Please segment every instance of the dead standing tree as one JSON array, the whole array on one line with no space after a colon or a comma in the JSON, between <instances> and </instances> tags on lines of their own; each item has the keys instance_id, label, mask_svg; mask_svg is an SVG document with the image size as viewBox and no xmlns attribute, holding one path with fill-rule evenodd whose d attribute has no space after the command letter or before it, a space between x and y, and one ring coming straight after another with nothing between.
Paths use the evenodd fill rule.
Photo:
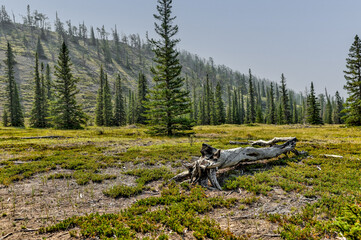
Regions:
<instances>
[{"instance_id":1,"label":"dead standing tree","mask_svg":"<svg viewBox=\"0 0 361 240\"><path fill-rule=\"evenodd\" d=\"M204 187L208 187L208 178L213 187L222 190L218 182L216 175L218 169L222 169L234 167L241 163L273 158L283 154L287 155L290 151L297 155L301 154L295 149L297 140L295 137L287 138L275 138L269 141L265 141L261 140L253 142L251 146L258 145L265 146L269 145L271 147L261 148L248 147L242 148L242 147L225 150L217 149L207 144L203 144L201 151L202 156L197 160L190 164L186 164L185 166L188 170L177 175L172 179L176 181L181 181L190 178L190 183L198 183ZM276 145L275 142L286 142L281 145Z\"/></svg>"}]
</instances>

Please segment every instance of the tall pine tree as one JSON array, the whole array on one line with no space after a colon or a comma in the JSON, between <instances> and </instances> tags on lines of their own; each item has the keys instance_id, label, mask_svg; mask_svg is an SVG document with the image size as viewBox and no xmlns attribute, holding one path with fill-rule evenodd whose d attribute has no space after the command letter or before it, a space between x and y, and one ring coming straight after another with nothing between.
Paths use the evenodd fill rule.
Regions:
<instances>
[{"instance_id":1,"label":"tall pine tree","mask_svg":"<svg viewBox=\"0 0 361 240\"><path fill-rule=\"evenodd\" d=\"M35 56L34 78L35 82L35 88L33 105L32 107L30 119L30 126L36 128L45 128L45 121L44 106L43 89L43 88L40 77L39 68L38 53L36 53Z\"/></svg>"},{"instance_id":2,"label":"tall pine tree","mask_svg":"<svg viewBox=\"0 0 361 240\"><path fill-rule=\"evenodd\" d=\"M114 125L116 126L120 126L125 125L126 121L125 107L122 89L121 83L121 79L119 74L118 74L116 79L115 90L115 98L114 117Z\"/></svg>"},{"instance_id":3,"label":"tall pine tree","mask_svg":"<svg viewBox=\"0 0 361 240\"><path fill-rule=\"evenodd\" d=\"M183 85L184 79L180 75L182 67L179 62L178 56L179 54L176 49L176 45L180 39L172 39L178 31L178 25L171 25L175 17L171 17L172 0L158 0L158 7L157 5L158 15L153 15L161 24L155 23L155 31L160 36L161 40L149 40L153 47L155 67L151 67L151 71L154 75L155 86L150 92L150 101L148 105L148 112L149 122L152 126L151 133L158 135L166 135L171 136L183 131L191 129L191 121L183 116L190 112L190 104L189 93L183 89Z\"/></svg>"},{"instance_id":4,"label":"tall pine tree","mask_svg":"<svg viewBox=\"0 0 361 240\"><path fill-rule=\"evenodd\" d=\"M104 83L103 95L103 99L104 103L103 104L103 109L104 125L107 126L112 126L113 124L113 109L112 105L111 92L108 80L107 74L105 74Z\"/></svg>"},{"instance_id":5,"label":"tall pine tree","mask_svg":"<svg viewBox=\"0 0 361 240\"><path fill-rule=\"evenodd\" d=\"M224 103L222 99L222 89L220 83L218 82L216 86L215 99L215 119L215 124L224 124L225 122L225 115Z\"/></svg>"},{"instance_id":6,"label":"tall pine tree","mask_svg":"<svg viewBox=\"0 0 361 240\"><path fill-rule=\"evenodd\" d=\"M54 81L55 99L53 106L52 112L53 116L53 123L56 128L65 129L77 129L81 128L81 124L84 124L86 120L86 116L83 112L81 108L77 103L76 99L76 95L79 91L76 86L78 80L74 78L71 72L71 62L67 45L63 42L60 49L56 67L55 68L55 72L56 80Z\"/></svg>"},{"instance_id":7,"label":"tall pine tree","mask_svg":"<svg viewBox=\"0 0 361 240\"><path fill-rule=\"evenodd\" d=\"M12 48L9 42L7 44L7 49L5 54L6 58L4 61L5 65L5 75L7 85L6 87L7 97L7 101L5 105L6 112L8 113L9 125L15 127L24 127L24 121L23 114L20 102L20 98L18 89L14 74L14 66L16 62L15 59Z\"/></svg>"},{"instance_id":8,"label":"tall pine tree","mask_svg":"<svg viewBox=\"0 0 361 240\"><path fill-rule=\"evenodd\" d=\"M147 101L148 87L146 78L144 74L143 73L139 73L138 78L138 90L137 107L136 112L137 110L137 117L136 122L138 123L145 124L147 119L145 115L146 113L146 107Z\"/></svg>"},{"instance_id":9,"label":"tall pine tree","mask_svg":"<svg viewBox=\"0 0 361 240\"><path fill-rule=\"evenodd\" d=\"M346 84L344 87L347 91L349 95L346 100L345 109L342 111L347 114L343 118L346 124L360 126L361 124L361 41L357 34L349 51L348 58L346 58L346 66L347 70L344 71L345 75L344 76L346 80Z\"/></svg>"},{"instance_id":10,"label":"tall pine tree","mask_svg":"<svg viewBox=\"0 0 361 240\"><path fill-rule=\"evenodd\" d=\"M249 69L249 85L248 83L249 88L248 93L249 91L249 110L247 110L249 114L248 119L249 123L254 123L256 118L256 114L255 99L255 93L253 85L253 81L252 76L251 69Z\"/></svg>"},{"instance_id":11,"label":"tall pine tree","mask_svg":"<svg viewBox=\"0 0 361 240\"><path fill-rule=\"evenodd\" d=\"M318 101L317 103L317 98L315 94L313 82L311 82L311 86L310 93L307 98L307 115L306 119L307 123L314 124L323 124L322 120L320 116L320 107Z\"/></svg>"},{"instance_id":12,"label":"tall pine tree","mask_svg":"<svg viewBox=\"0 0 361 240\"><path fill-rule=\"evenodd\" d=\"M97 126L103 126L105 125L104 120L104 84L105 76L103 68L101 65L100 70L99 83L99 87L97 95L96 103L95 116L95 122Z\"/></svg>"},{"instance_id":13,"label":"tall pine tree","mask_svg":"<svg viewBox=\"0 0 361 240\"><path fill-rule=\"evenodd\" d=\"M286 87L286 80L283 73L281 75L281 82L280 91L281 97L282 115L282 124L289 124L291 121L290 107L289 102L289 98L288 93Z\"/></svg>"}]
</instances>

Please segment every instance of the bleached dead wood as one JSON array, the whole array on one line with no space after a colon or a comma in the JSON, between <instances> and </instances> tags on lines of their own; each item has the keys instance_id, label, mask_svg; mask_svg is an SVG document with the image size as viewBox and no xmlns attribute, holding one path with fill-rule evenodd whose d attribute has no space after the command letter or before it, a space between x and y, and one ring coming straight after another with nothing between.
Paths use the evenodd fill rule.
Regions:
<instances>
[{"instance_id":1,"label":"bleached dead wood","mask_svg":"<svg viewBox=\"0 0 361 240\"><path fill-rule=\"evenodd\" d=\"M38 136L34 137L23 137L20 139L53 139L58 138L56 139L65 138L72 138L72 137L56 136Z\"/></svg>"},{"instance_id":2,"label":"bleached dead wood","mask_svg":"<svg viewBox=\"0 0 361 240\"><path fill-rule=\"evenodd\" d=\"M254 146L261 146L263 147L268 146L272 146L276 144L277 143L282 142L286 142L294 138L295 137L275 137L271 140L267 141L263 140L251 141L251 145Z\"/></svg>"},{"instance_id":3,"label":"bleached dead wood","mask_svg":"<svg viewBox=\"0 0 361 240\"><path fill-rule=\"evenodd\" d=\"M217 149L207 144L203 144L201 151L202 156L197 160L190 164L186 164L185 166L188 170L177 175L172 179L176 181L181 181L190 178L190 183L198 183L203 186L207 187L209 179L212 186L220 190L222 190L218 182L216 174L218 169L222 169L234 167L243 162L250 162L273 158L285 153L286 155L290 152L293 152L298 155L299 153L295 148L297 139L294 137L287 139L287 142L281 145L275 145L266 148L242 147L225 150Z\"/></svg>"},{"instance_id":4,"label":"bleached dead wood","mask_svg":"<svg viewBox=\"0 0 361 240\"><path fill-rule=\"evenodd\" d=\"M340 158L340 159L344 157L340 155L325 154L321 154L319 155L327 158Z\"/></svg>"},{"instance_id":5,"label":"bleached dead wood","mask_svg":"<svg viewBox=\"0 0 361 240\"><path fill-rule=\"evenodd\" d=\"M250 143L246 142L233 141L229 141L229 144L236 145L247 145Z\"/></svg>"}]
</instances>

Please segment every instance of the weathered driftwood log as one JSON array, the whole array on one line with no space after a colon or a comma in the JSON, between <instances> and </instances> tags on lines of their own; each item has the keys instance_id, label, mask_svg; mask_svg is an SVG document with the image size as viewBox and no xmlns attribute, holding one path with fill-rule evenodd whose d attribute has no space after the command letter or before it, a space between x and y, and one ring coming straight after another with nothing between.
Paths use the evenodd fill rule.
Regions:
<instances>
[{"instance_id":1,"label":"weathered driftwood log","mask_svg":"<svg viewBox=\"0 0 361 240\"><path fill-rule=\"evenodd\" d=\"M247 142L233 141L229 141L229 144L236 145L249 145L249 143Z\"/></svg>"},{"instance_id":2,"label":"weathered driftwood log","mask_svg":"<svg viewBox=\"0 0 361 240\"><path fill-rule=\"evenodd\" d=\"M186 164L185 166L188 170L177 175L172 179L176 181L181 181L190 178L191 183L198 183L203 186L207 187L209 179L212 186L220 190L221 189L216 176L217 169L229 168L237 165L242 162L249 162L273 158L283 154L288 154L289 152L299 153L295 148L297 139L294 137L289 139L286 143L265 148L242 147L225 150L219 150L207 144L203 144L201 151L202 156L197 160L190 164Z\"/></svg>"},{"instance_id":3,"label":"weathered driftwood log","mask_svg":"<svg viewBox=\"0 0 361 240\"><path fill-rule=\"evenodd\" d=\"M276 145L274 144L281 142L286 142L293 139L295 137L276 137L268 141L263 140L251 141L251 145L254 146L261 146L263 147Z\"/></svg>"}]
</instances>

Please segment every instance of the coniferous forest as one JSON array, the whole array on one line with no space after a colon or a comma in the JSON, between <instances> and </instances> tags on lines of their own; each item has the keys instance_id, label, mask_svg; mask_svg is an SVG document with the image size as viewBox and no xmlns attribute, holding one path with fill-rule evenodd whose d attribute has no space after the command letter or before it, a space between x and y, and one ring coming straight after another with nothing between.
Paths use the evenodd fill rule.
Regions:
<instances>
[{"instance_id":1,"label":"coniferous forest","mask_svg":"<svg viewBox=\"0 0 361 240\"><path fill-rule=\"evenodd\" d=\"M18 15L3 5L0 9L0 121L0 239L176 239L275 240L361 239L360 137L361 115L361 41L357 34L351 41L341 73L344 91L331 92L326 88L319 91L319 83L327 79L303 79L304 91L291 89L296 80L291 77L290 65L279 64L281 58L270 59L286 69L276 74L277 79L270 79L247 67L241 72L181 49L180 33L185 22L179 21L175 13L182 13L182 6L186 1L158 0L154 4L152 33L141 39L140 33L124 34L121 26L89 25L84 21L75 24L72 19L62 20L57 11L54 19L27 4L25 15ZM262 27L273 20L276 2L272 2L272 16L268 19L260 13L269 2L261 1L242 1L242 5L258 18L262 18ZM289 25L295 28L293 15L285 26L283 17L274 30L267 28L268 39L261 39L263 44L270 40L276 31L290 33ZM133 3L128 2L108 1L109 5L130 9ZM292 41L292 52L287 52L287 61L301 56ZM262 61L269 60L266 52L261 51L261 55L251 60L262 66ZM311 20L315 11L305 1L299 4L306 7ZM285 4L285 17L294 7L295 2ZM303 71L314 73L310 66L297 66ZM242 27L257 19L235 24L247 33ZM330 47L328 58L338 56ZM216 41L220 49L226 52L223 43ZM236 0L226 7L240 6ZM316 33L312 31L312 44L316 39ZM200 4L201 0L192 2L192 7ZM329 1L330 6L344 4ZM307 59L315 57L318 52L313 52ZM257 27L252 34L263 30ZM318 17L311 25L318 25ZM221 1L212 1L215 6ZM228 15L232 22L235 16ZM201 5L207 11L211 8ZM337 34L337 26L332 30Z\"/></svg>"},{"instance_id":2,"label":"coniferous forest","mask_svg":"<svg viewBox=\"0 0 361 240\"><path fill-rule=\"evenodd\" d=\"M55 23L51 24L46 15L28 7L28 13L19 23L11 19L4 5L1 12L0 38L3 44L7 44L7 50L2 53L5 65L1 70L4 78L1 102L3 126L55 127L60 128L78 128L85 125L114 126L139 123L152 125L152 120L147 118L147 111L156 111L153 104L155 98L152 93L156 91L157 81L152 80L156 68L151 67L162 58L153 48L157 46L157 40L148 41L140 38L139 34L119 35L117 27L111 28L111 33L104 27L87 26L84 22L73 26L70 19L63 23L57 15ZM346 111L342 112L344 101L338 93L314 93L311 86L306 86L306 92L296 92L287 88L287 78L281 72L279 81L273 82L264 78L257 77L250 69L248 73L241 73L222 65L216 65L211 57L207 60L185 51L173 54L181 66L179 78L183 79L180 87L189 106L178 113L189 128L193 125L244 124L260 123L277 124L302 124L343 123ZM65 46L69 50L68 69L73 87L74 112L81 115L75 117L79 122L73 126L60 124L57 120L55 105L60 103L57 97L60 57L59 49ZM308 114L314 110L321 120L316 120ZM317 105L310 105L309 97L313 94ZM172 133L168 128L168 134Z\"/></svg>"}]
</instances>

